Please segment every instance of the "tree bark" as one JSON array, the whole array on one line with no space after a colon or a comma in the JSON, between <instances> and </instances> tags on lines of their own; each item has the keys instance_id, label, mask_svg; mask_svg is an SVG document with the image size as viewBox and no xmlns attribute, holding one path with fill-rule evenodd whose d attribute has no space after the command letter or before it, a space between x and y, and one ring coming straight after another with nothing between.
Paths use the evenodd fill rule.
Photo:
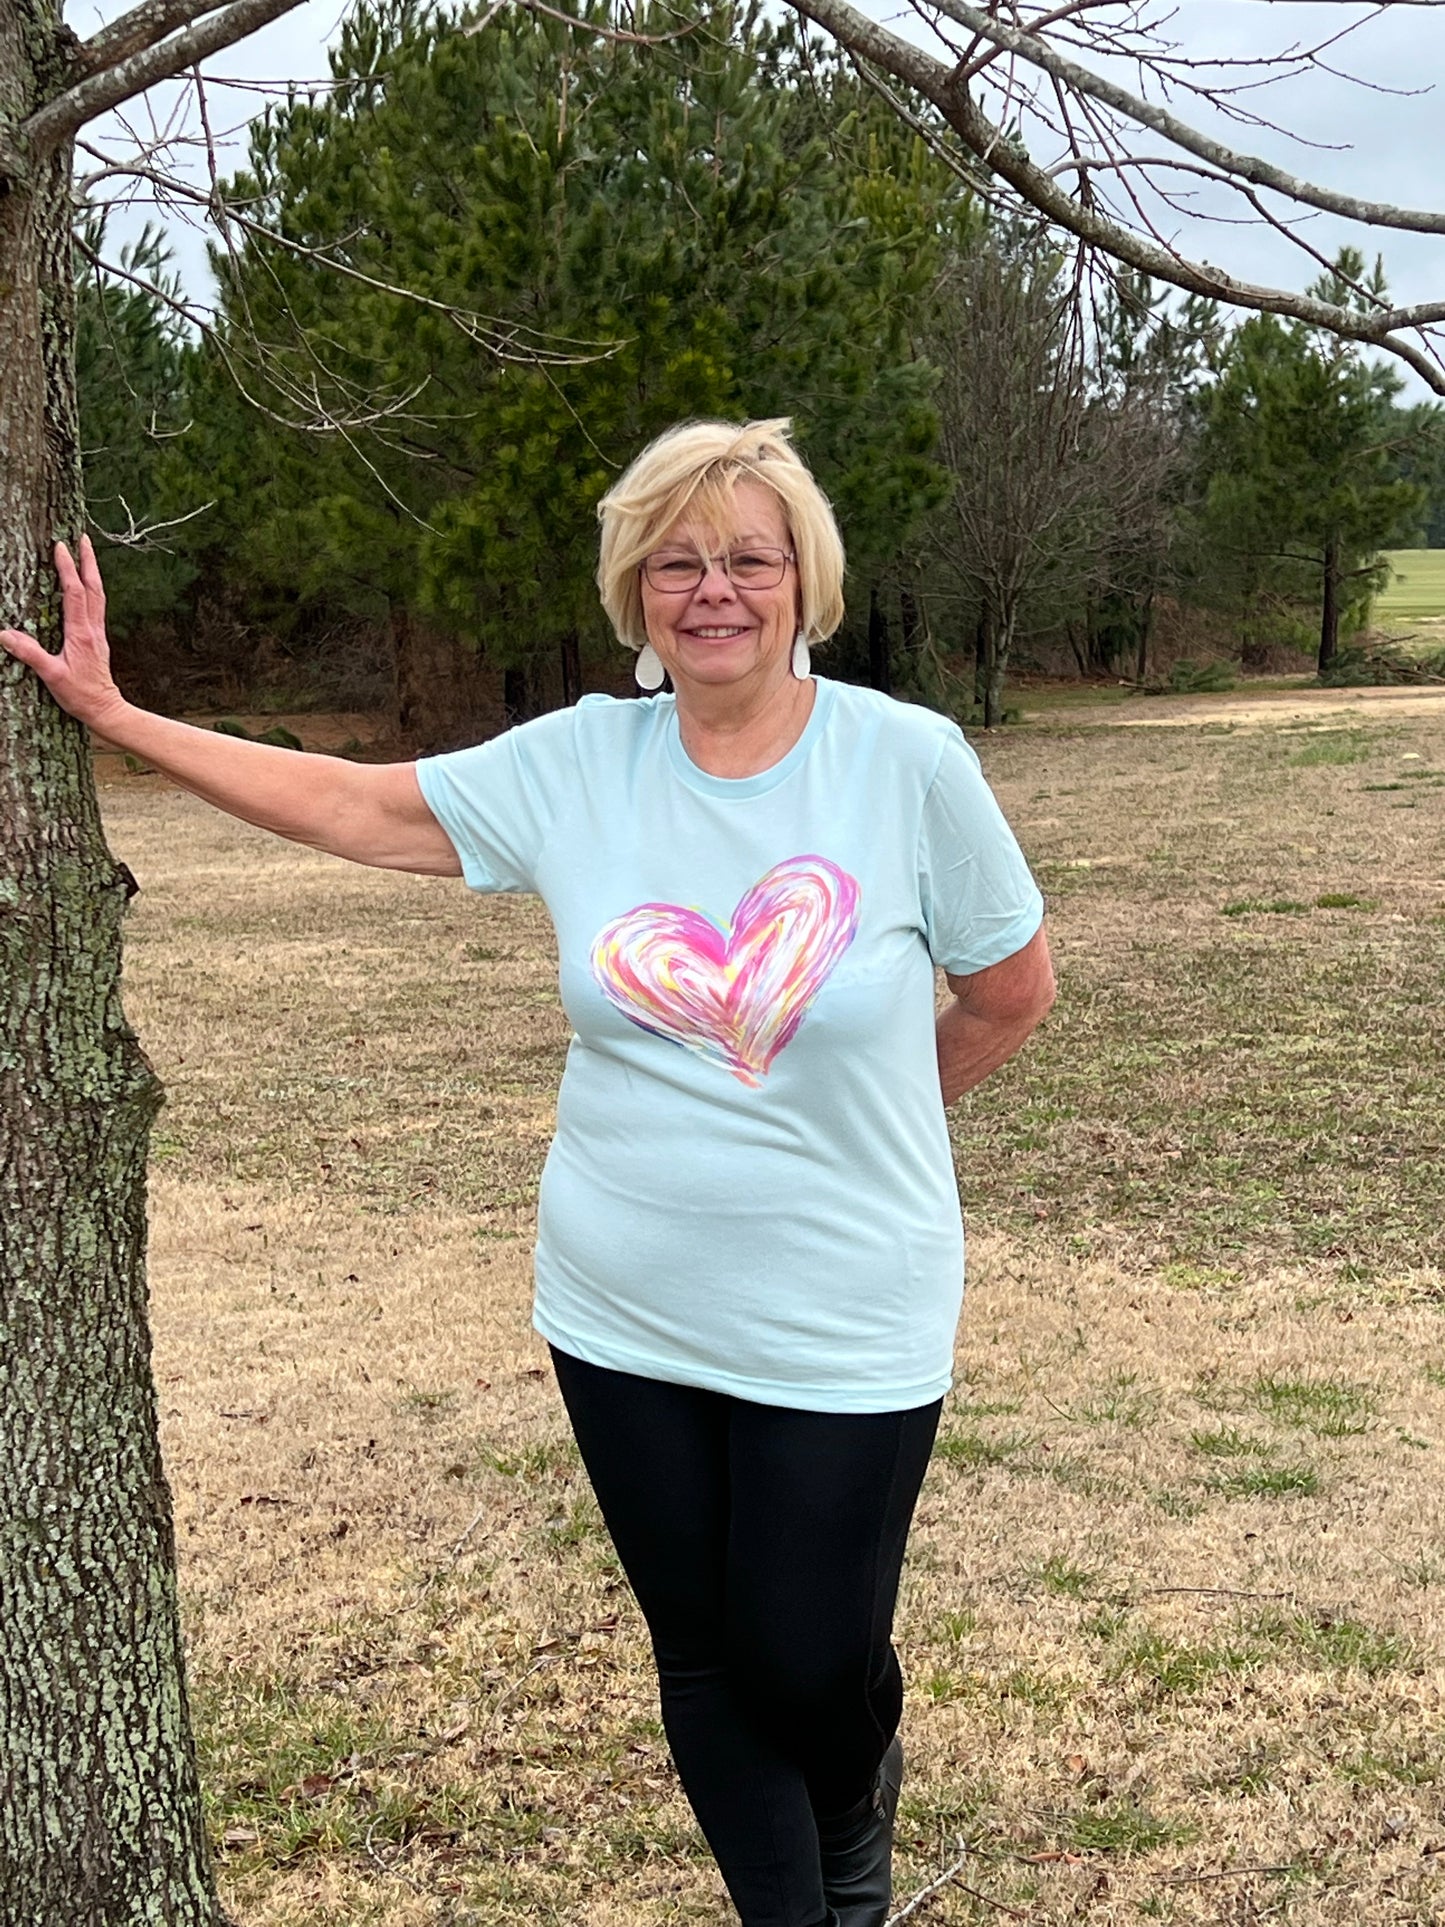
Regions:
<instances>
[{"instance_id":1,"label":"tree bark","mask_svg":"<svg viewBox=\"0 0 1445 1927\"><path fill-rule=\"evenodd\" d=\"M978 615L975 633L974 664L974 703L982 711L986 698L987 672L990 655L991 623L986 601Z\"/></svg>"},{"instance_id":2,"label":"tree bark","mask_svg":"<svg viewBox=\"0 0 1445 1927\"><path fill-rule=\"evenodd\" d=\"M562 690L562 707L570 707L579 702L583 692L583 684L580 639L576 629L565 632L559 644L559 661Z\"/></svg>"},{"instance_id":3,"label":"tree bark","mask_svg":"<svg viewBox=\"0 0 1445 1927\"><path fill-rule=\"evenodd\" d=\"M8 660L0 671L0 1922L6 1927L209 1927L223 1920L213 1887L188 1718L177 1604L171 1507L159 1450L146 1306L144 1160L160 1088L120 1007L120 927L131 879L105 846L84 730L61 715L32 675ZM74 541L82 516L74 363L68 144L0 198L0 609L8 620L53 639L60 625L49 550L56 534ZM47 0L0 0L0 118L20 118L62 86L70 37Z\"/></svg>"},{"instance_id":4,"label":"tree bark","mask_svg":"<svg viewBox=\"0 0 1445 1927\"><path fill-rule=\"evenodd\" d=\"M982 706L984 727L991 729L1001 725L1003 717L1003 695L1004 677L1011 646L1015 618L1009 610L998 623L989 623L980 637L984 645Z\"/></svg>"},{"instance_id":5,"label":"tree bark","mask_svg":"<svg viewBox=\"0 0 1445 1927\"><path fill-rule=\"evenodd\" d=\"M880 605L878 589L875 584L870 590L868 630L869 670L870 686L885 694L891 694L890 642L887 618Z\"/></svg>"},{"instance_id":6,"label":"tree bark","mask_svg":"<svg viewBox=\"0 0 1445 1927\"><path fill-rule=\"evenodd\" d=\"M1323 559L1322 582L1321 623L1317 673L1323 677L1334 662L1338 647L1340 615L1340 584L1341 574L1339 536L1332 531L1326 539Z\"/></svg>"},{"instance_id":7,"label":"tree bark","mask_svg":"<svg viewBox=\"0 0 1445 1927\"><path fill-rule=\"evenodd\" d=\"M1152 589L1147 596L1138 629L1135 668L1135 678L1141 684L1145 682L1147 676L1148 654L1152 631L1155 600L1155 593Z\"/></svg>"},{"instance_id":8,"label":"tree bark","mask_svg":"<svg viewBox=\"0 0 1445 1927\"><path fill-rule=\"evenodd\" d=\"M503 704L505 726L511 727L531 719L534 708L529 676L525 668L518 666L506 668L503 678Z\"/></svg>"},{"instance_id":9,"label":"tree bark","mask_svg":"<svg viewBox=\"0 0 1445 1927\"><path fill-rule=\"evenodd\" d=\"M917 596L911 589L900 589L900 613L903 646L906 652L915 652L924 641L924 615Z\"/></svg>"},{"instance_id":10,"label":"tree bark","mask_svg":"<svg viewBox=\"0 0 1445 1927\"><path fill-rule=\"evenodd\" d=\"M404 741L419 754L439 753L468 745L486 732L487 710L483 671L478 652L398 600L391 607L390 622L397 729Z\"/></svg>"}]
</instances>

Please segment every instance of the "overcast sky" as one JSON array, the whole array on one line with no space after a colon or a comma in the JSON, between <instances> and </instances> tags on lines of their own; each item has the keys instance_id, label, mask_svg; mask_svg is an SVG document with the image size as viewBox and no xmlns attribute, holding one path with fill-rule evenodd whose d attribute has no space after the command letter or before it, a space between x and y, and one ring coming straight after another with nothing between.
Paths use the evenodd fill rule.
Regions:
<instances>
[{"instance_id":1,"label":"overcast sky","mask_svg":"<svg viewBox=\"0 0 1445 1927\"><path fill-rule=\"evenodd\" d=\"M1187 52L1202 58L1240 60L1319 41L1356 19L1367 22L1329 56L1341 76L1315 72L1247 97L1291 135L1237 127L1176 100L1175 110L1230 144L1262 155L1293 172L1352 193L1421 208L1445 206L1445 116L1436 77L1445 80L1445 5L1395 5L1373 19L1376 9L1340 0L1182 0L1168 30ZM342 0L306 0L292 12L206 64L212 128L227 135L220 158L223 174L245 165L245 120L263 109L266 87L283 93L286 81L325 83L329 77L325 51L346 11ZM1313 274L1301 255L1264 227L1220 224L1176 215L1167 217L1183 250L1249 279L1300 288ZM1445 298L1445 236L1371 233L1320 214L1307 223L1310 242L1328 257L1346 240L1384 255L1391 293L1402 302ZM166 218L178 271L189 297L204 304L211 290L200 234L172 214ZM175 110L176 86L156 88L125 110L129 126L150 136ZM67 22L82 38L128 9L133 0L81 0L67 9ZM154 209L140 207L113 215L107 251L113 258ZM913 38L926 33L911 11L898 12L887 0L863 0L871 13ZM116 155L128 142L113 116L85 132ZM1036 160L1052 160L1047 136L1037 129L1030 137ZM1158 137L1143 135L1150 151L1159 151ZM1134 77L1120 69L1114 76L1129 86Z\"/></svg>"}]
</instances>

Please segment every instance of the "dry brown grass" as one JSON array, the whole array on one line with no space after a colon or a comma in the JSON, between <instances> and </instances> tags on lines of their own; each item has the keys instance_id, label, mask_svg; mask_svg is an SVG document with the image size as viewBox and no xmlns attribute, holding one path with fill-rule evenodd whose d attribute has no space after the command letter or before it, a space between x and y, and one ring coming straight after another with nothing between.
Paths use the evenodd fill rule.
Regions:
<instances>
[{"instance_id":1,"label":"dry brown grass","mask_svg":"<svg viewBox=\"0 0 1445 1927\"><path fill-rule=\"evenodd\" d=\"M899 1888L917 1889L970 1843L967 1865L916 1917L925 1922L1429 1923L1445 1920L1441 1638L1445 1596L1445 1345L1437 997L1445 955L1445 721L1411 714L1317 731L1032 727L985 746L985 761L1049 889L1065 993L1045 1035L959 1114L959 1165L971 1211L972 1279L953 1394L912 1542L897 1631L910 1688ZM270 841L144 779L116 775L104 792L112 842L143 883L132 914L128 1007L172 1092L155 1144L152 1263L158 1380L177 1513L198 1728L227 1896L245 1927L555 1922L600 1927L729 1918L661 1742L642 1629L597 1520L527 1313L530 1216L565 1041L544 917L530 901L470 899L457 885L358 871Z\"/></svg>"}]
</instances>

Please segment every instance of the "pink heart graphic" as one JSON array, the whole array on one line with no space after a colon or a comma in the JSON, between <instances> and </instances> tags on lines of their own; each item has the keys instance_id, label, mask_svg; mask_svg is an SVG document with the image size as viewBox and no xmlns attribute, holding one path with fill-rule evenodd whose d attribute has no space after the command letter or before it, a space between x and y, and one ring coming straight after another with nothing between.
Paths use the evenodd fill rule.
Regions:
<instances>
[{"instance_id":1,"label":"pink heart graphic","mask_svg":"<svg viewBox=\"0 0 1445 1927\"><path fill-rule=\"evenodd\" d=\"M759 1086L777 1055L795 1035L810 1005L857 932L860 894L855 878L818 856L800 855L774 866L740 899L728 928L696 910L668 903L643 903L605 926L594 942L590 965L599 987L614 1006L643 1029L681 1045L722 1066L752 1088Z\"/></svg>"}]
</instances>

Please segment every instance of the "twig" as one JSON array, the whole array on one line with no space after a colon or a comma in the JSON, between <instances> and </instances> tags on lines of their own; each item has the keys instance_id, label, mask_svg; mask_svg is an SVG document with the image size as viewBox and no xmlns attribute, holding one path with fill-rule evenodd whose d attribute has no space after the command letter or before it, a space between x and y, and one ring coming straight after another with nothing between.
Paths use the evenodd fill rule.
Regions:
<instances>
[{"instance_id":1,"label":"twig","mask_svg":"<svg viewBox=\"0 0 1445 1927\"><path fill-rule=\"evenodd\" d=\"M895 1927L910 1916L932 1896L953 1881L965 1864L971 1851L960 1838L956 1843L959 1849L958 1857L944 1872L916 1893L899 1909L890 1916L885 1927Z\"/></svg>"},{"instance_id":2,"label":"twig","mask_svg":"<svg viewBox=\"0 0 1445 1927\"><path fill-rule=\"evenodd\" d=\"M1139 1589L1138 1596L1199 1595L1243 1598L1286 1599L1296 1597L1289 1591L1266 1592L1216 1587L1188 1586L1164 1586Z\"/></svg>"},{"instance_id":3,"label":"twig","mask_svg":"<svg viewBox=\"0 0 1445 1927\"><path fill-rule=\"evenodd\" d=\"M953 1884L971 1897L1015 1919L1026 1920L1030 1917L1026 1911L1002 1902L968 1885L956 1878Z\"/></svg>"},{"instance_id":4,"label":"twig","mask_svg":"<svg viewBox=\"0 0 1445 1927\"><path fill-rule=\"evenodd\" d=\"M1275 1874L1295 1871L1293 1862L1276 1865L1259 1864L1170 1876L1155 1876L1159 1884L1195 1884L1222 1879L1257 1874Z\"/></svg>"},{"instance_id":5,"label":"twig","mask_svg":"<svg viewBox=\"0 0 1445 1927\"><path fill-rule=\"evenodd\" d=\"M487 1718L489 1722L496 1719L515 1697L528 1679L547 1666L561 1659L565 1655L555 1652L550 1652L541 1656L520 1676L513 1683L489 1710Z\"/></svg>"},{"instance_id":6,"label":"twig","mask_svg":"<svg viewBox=\"0 0 1445 1927\"><path fill-rule=\"evenodd\" d=\"M438 1569L438 1573L449 1571L454 1565L486 1513L485 1504L478 1508L474 1516L451 1549L443 1566Z\"/></svg>"}]
</instances>

